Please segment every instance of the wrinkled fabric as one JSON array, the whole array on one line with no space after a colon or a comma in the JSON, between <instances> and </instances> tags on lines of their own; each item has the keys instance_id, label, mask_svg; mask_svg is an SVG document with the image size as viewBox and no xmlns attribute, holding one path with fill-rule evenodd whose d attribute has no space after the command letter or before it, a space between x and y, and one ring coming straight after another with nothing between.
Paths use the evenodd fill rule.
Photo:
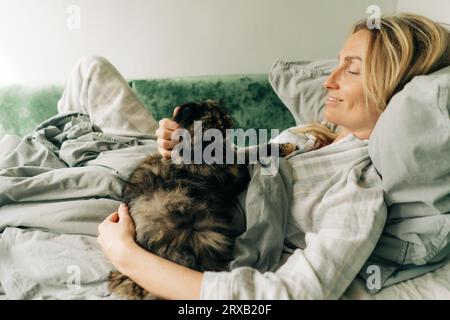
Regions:
<instances>
[{"instance_id":1,"label":"wrinkled fabric","mask_svg":"<svg viewBox=\"0 0 450 320\"><path fill-rule=\"evenodd\" d=\"M204 272L201 290L201 299L339 299L355 278L374 248L383 229L386 218L386 208L383 197L383 190L380 178L372 164L368 154L368 141L359 139L350 134L338 142L317 150L301 153L294 153L287 159L293 170L293 196L291 209L287 222L284 252L280 267L274 271L263 272L249 267L240 267L228 272Z\"/></svg>"},{"instance_id":2,"label":"wrinkled fabric","mask_svg":"<svg viewBox=\"0 0 450 320\"><path fill-rule=\"evenodd\" d=\"M73 68L63 93L57 105L58 113L40 124L22 139L13 135L0 136L0 256L0 286L7 299L110 299L106 279L113 266L104 258L96 240L98 224L118 208L124 183L135 166L149 153L156 152L155 131L157 123L137 97L120 74L104 57L82 57Z\"/></svg>"},{"instance_id":3,"label":"wrinkled fabric","mask_svg":"<svg viewBox=\"0 0 450 320\"><path fill-rule=\"evenodd\" d=\"M156 141L105 134L84 114L73 112L57 115L40 124L35 131L22 139L15 136L5 136L0 141L0 146L7 150L0 158L0 231L0 284L9 299L111 299L107 284L108 273L115 268L104 258L95 240L98 224L110 213L116 211L121 199L121 191L124 183L135 167L147 154L156 152ZM242 232L237 239L231 268L249 266L262 270L272 270L279 265L284 243L287 217L291 208L292 174L290 165L281 158L278 169L269 175L262 164L249 165L251 180L247 191L241 194L236 202L235 227Z\"/></svg>"},{"instance_id":4,"label":"wrinkled fabric","mask_svg":"<svg viewBox=\"0 0 450 320\"><path fill-rule=\"evenodd\" d=\"M387 286L416 277L445 265L450 257L450 82L450 66L429 74L415 77L398 93L390 101L386 109L381 115L370 137L369 152L375 167L382 177L385 193L385 200L389 209L389 215L384 232L368 263L379 263L382 267L383 283Z\"/></svg>"},{"instance_id":5,"label":"wrinkled fabric","mask_svg":"<svg viewBox=\"0 0 450 320\"><path fill-rule=\"evenodd\" d=\"M152 139L146 140L104 134L100 128L92 124L89 116L76 112L56 115L38 126L34 132L21 139L15 136L4 136L0 141L0 148L6 151L0 157L0 265L0 281L2 288L9 299L102 299L110 296L106 281L112 266L104 257L96 242L98 224L110 213L116 211L121 199L121 193L124 183L136 165L149 153L156 152L156 142Z\"/></svg>"},{"instance_id":6,"label":"wrinkled fabric","mask_svg":"<svg viewBox=\"0 0 450 320\"><path fill-rule=\"evenodd\" d=\"M58 103L59 113L43 122L22 139L13 135L0 136L0 258L0 292L10 299L112 299L107 288L107 277L113 267L104 257L96 242L98 224L112 212L116 211L121 199L121 191L124 183L134 168L147 154L156 152L154 121L120 75L109 62L100 57L82 58L72 71L63 95ZM263 269L271 269L279 263L283 243L286 221L290 205L291 176L289 164L281 162L279 171L274 175L261 175L265 168L259 165L249 166L252 178L248 196L245 192L239 197L241 209L237 208L235 225L242 233L237 241L234 266L253 266ZM266 200L256 202L261 195Z\"/></svg>"},{"instance_id":7,"label":"wrinkled fabric","mask_svg":"<svg viewBox=\"0 0 450 320\"><path fill-rule=\"evenodd\" d=\"M283 159L279 159L278 169L272 174L264 174L264 166L260 164L249 165L251 180L246 191L239 195L235 202L236 212L234 217L243 217L241 224L237 224L237 228L244 226L243 233L235 239L233 260L229 265L230 270L243 266L250 266L262 272L275 269L279 265L283 250L287 219L291 206L292 184L292 171L288 162Z\"/></svg>"}]
</instances>

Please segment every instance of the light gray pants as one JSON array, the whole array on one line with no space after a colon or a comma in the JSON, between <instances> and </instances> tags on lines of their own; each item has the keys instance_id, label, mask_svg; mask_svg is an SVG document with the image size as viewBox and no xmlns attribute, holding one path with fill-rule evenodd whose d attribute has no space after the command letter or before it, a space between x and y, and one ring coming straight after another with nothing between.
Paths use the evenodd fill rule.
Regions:
<instances>
[{"instance_id":1,"label":"light gray pants","mask_svg":"<svg viewBox=\"0 0 450 320\"><path fill-rule=\"evenodd\" d=\"M157 122L129 86L127 82L114 66L104 57L94 56L80 58L72 70L61 99L58 102L58 113L63 113L76 111L84 113L88 115L93 123L102 129L103 133L125 136L130 136L142 138L149 138L154 137L155 130L159 127Z\"/></svg>"}]
</instances>

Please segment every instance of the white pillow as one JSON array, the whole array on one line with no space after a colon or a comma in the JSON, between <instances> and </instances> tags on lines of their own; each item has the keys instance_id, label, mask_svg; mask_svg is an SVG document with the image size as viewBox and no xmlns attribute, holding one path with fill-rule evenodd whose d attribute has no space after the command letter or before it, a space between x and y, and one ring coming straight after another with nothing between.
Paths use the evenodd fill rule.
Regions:
<instances>
[{"instance_id":1,"label":"white pillow","mask_svg":"<svg viewBox=\"0 0 450 320\"><path fill-rule=\"evenodd\" d=\"M379 119L369 139L369 153L375 167L382 177L385 199L389 209L387 224L371 259L385 265L393 273L389 283L393 283L413 277L442 265L450 252L450 74L450 66L429 75L415 77L398 93L393 97Z\"/></svg>"},{"instance_id":2,"label":"white pillow","mask_svg":"<svg viewBox=\"0 0 450 320\"><path fill-rule=\"evenodd\" d=\"M323 83L328 75L335 69L338 64L338 60L300 61L286 61L282 59L278 59L273 64L269 72L269 82L276 93L292 114L297 124L306 124L314 121L319 122L323 122L323 111L325 104L326 89L323 87Z\"/></svg>"}]
</instances>

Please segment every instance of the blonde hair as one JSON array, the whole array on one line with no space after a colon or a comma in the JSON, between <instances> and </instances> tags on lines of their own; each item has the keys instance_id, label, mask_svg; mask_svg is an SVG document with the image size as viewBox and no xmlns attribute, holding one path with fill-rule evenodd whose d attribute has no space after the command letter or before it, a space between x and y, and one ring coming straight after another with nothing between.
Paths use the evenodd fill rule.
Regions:
<instances>
[{"instance_id":1,"label":"blonde hair","mask_svg":"<svg viewBox=\"0 0 450 320\"><path fill-rule=\"evenodd\" d=\"M363 86L365 95L367 112L374 111L381 115L391 98L405 86L414 76L429 74L446 66L450 65L450 32L439 24L423 16L404 13L391 16L381 17L379 28L369 29L365 20L358 21L351 30L350 35L362 30L368 30L370 35L366 45L362 66ZM295 131L299 133L312 133L318 141L318 145L323 146L331 143L338 137L335 132L322 124L312 123Z\"/></svg>"}]
</instances>

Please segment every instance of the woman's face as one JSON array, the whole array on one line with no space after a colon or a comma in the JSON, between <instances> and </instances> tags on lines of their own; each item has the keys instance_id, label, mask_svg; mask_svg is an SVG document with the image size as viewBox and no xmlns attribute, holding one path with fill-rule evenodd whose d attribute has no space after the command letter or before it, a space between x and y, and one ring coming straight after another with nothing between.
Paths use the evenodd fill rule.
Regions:
<instances>
[{"instance_id":1,"label":"woman's face","mask_svg":"<svg viewBox=\"0 0 450 320\"><path fill-rule=\"evenodd\" d=\"M366 102L363 88L362 65L362 60L364 56L365 44L370 32L366 30L360 30L349 37L338 55L339 65L324 82L324 86L328 91L325 103L325 119L330 122L341 126L351 132L357 137L361 139L368 139L379 116L375 111L371 111L370 114L367 113L365 104ZM370 105L368 110L375 110Z\"/></svg>"}]
</instances>

